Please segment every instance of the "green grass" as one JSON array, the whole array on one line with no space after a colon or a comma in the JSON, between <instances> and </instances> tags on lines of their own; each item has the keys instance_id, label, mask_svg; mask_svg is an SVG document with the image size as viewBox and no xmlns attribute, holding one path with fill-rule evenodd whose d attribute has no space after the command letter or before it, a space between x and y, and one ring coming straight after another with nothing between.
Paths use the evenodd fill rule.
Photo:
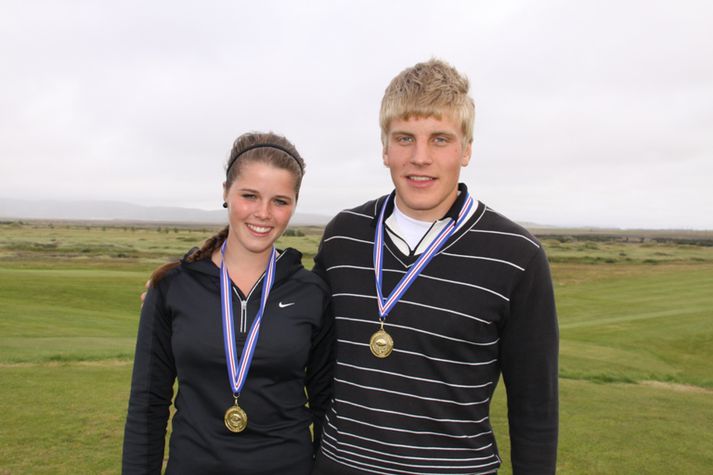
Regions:
<instances>
[{"instance_id":1,"label":"green grass","mask_svg":"<svg viewBox=\"0 0 713 475\"><path fill-rule=\"evenodd\" d=\"M130 382L131 362L106 361L101 364L52 364L12 366L0 366L0 412L2 419L0 434L0 474L115 474L120 472L121 442Z\"/></svg>"},{"instance_id":2,"label":"green grass","mask_svg":"<svg viewBox=\"0 0 713 475\"><path fill-rule=\"evenodd\" d=\"M584 240L580 237L560 237L556 239L548 236L542 236L542 242L547 250L551 263L613 264L649 264L713 262L713 240L708 246L691 244L698 241L674 240L664 240L660 242L649 240L627 240L623 237L613 237L607 240L598 240L594 241ZM701 240L706 243L709 241Z\"/></svg>"},{"instance_id":3,"label":"green grass","mask_svg":"<svg viewBox=\"0 0 713 475\"><path fill-rule=\"evenodd\" d=\"M706 264L697 266L670 266L639 269L639 275L610 276L606 278L598 278L573 286L560 284L556 288L561 335L561 376L566 378L623 381L657 380L713 388L713 374L710 369L713 358L713 265Z\"/></svg>"},{"instance_id":4,"label":"green grass","mask_svg":"<svg viewBox=\"0 0 713 475\"><path fill-rule=\"evenodd\" d=\"M561 424L558 472L575 474L706 473L713 464L713 328L713 247L706 244L711 236L695 234L700 245L687 244L685 232L672 241L658 235L643 239L562 237L543 239L552 263L561 332L560 384ZM213 233L214 229L182 227L95 226L51 223L0 223L0 434L0 475L35 473L118 473L133 350L139 311L139 295L152 268L181 255ZM504 389L499 385L494 401L492 418L505 464L500 473L510 474ZM308 265L319 241L319 229L305 229L302 236L283 237L278 245L301 249Z\"/></svg>"},{"instance_id":5,"label":"green grass","mask_svg":"<svg viewBox=\"0 0 713 475\"><path fill-rule=\"evenodd\" d=\"M34 222L25 224L9 223L0 224L0 248L6 256L19 256L26 259L36 256L41 258L52 257L95 257L110 258L144 257L151 259L160 259L164 257L181 257L187 249L198 244L218 230L221 226L185 226L181 227L144 225L101 225L61 224ZM118 256L122 253L135 254L135 256Z\"/></svg>"},{"instance_id":6,"label":"green grass","mask_svg":"<svg viewBox=\"0 0 713 475\"><path fill-rule=\"evenodd\" d=\"M648 385L615 383L602 384L583 380L561 379L560 384L560 429L557 473L577 475L614 474L697 474L710 473L713 461L713 391L704 392L685 387L653 387ZM498 474L510 475L508 439L504 389L499 385L492 409L492 420L504 464Z\"/></svg>"},{"instance_id":7,"label":"green grass","mask_svg":"<svg viewBox=\"0 0 713 475\"><path fill-rule=\"evenodd\" d=\"M62 269L32 269L7 266L0 268L0 299L3 303L0 309L0 363L57 360L80 360L110 358L131 358L133 348L140 303L138 296L142 289L147 275L147 269L136 270Z\"/></svg>"}]
</instances>

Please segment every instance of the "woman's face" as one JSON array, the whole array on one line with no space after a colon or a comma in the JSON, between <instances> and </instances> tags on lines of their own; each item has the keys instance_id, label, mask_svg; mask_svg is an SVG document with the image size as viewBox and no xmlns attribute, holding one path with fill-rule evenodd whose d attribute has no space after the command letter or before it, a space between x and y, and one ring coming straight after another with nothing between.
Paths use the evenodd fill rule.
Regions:
<instances>
[{"instance_id":1,"label":"woman's face","mask_svg":"<svg viewBox=\"0 0 713 475\"><path fill-rule=\"evenodd\" d=\"M240 174L224 192L224 199L227 203L230 228L228 240L229 246L234 247L235 251L245 251L258 254L269 253L275 240L281 235L287 226L296 206L295 178L290 171L259 162L247 162L241 166Z\"/></svg>"}]
</instances>

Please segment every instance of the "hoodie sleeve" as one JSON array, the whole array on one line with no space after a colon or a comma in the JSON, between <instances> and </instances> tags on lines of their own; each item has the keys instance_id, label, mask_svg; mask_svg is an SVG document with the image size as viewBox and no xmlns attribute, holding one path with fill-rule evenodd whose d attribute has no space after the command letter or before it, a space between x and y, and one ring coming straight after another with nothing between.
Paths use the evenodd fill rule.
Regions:
<instances>
[{"instance_id":1,"label":"hoodie sleeve","mask_svg":"<svg viewBox=\"0 0 713 475\"><path fill-rule=\"evenodd\" d=\"M334 346L335 337L334 330L334 321L331 309L329 292L325 289L323 298L324 302L320 328L316 330L313 336L309 362L306 374L306 387L309 400L309 405L313 415L314 431L314 455L318 451L322 433L322 427L324 416L332 396L334 363L335 363Z\"/></svg>"},{"instance_id":2,"label":"hoodie sleeve","mask_svg":"<svg viewBox=\"0 0 713 475\"><path fill-rule=\"evenodd\" d=\"M165 305L160 283L158 288L150 288L141 312L135 355L128 412L125 428L122 464L122 474L160 474L164 456L164 448L169 409L173 394L173 384L176 377L176 371L171 346L171 321Z\"/></svg>"}]
</instances>

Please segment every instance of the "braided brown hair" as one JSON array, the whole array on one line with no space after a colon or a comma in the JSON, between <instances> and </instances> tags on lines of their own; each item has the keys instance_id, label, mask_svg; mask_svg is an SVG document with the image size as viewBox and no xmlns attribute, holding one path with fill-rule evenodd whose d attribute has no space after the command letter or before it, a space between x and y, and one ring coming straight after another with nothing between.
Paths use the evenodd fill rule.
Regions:
<instances>
[{"instance_id":1,"label":"braided brown hair","mask_svg":"<svg viewBox=\"0 0 713 475\"><path fill-rule=\"evenodd\" d=\"M227 190L240 175L244 164L256 162L265 163L277 168L284 169L290 172L295 178L295 192L298 197L305 166L304 161L292 143L282 136L272 133L251 132L239 136L233 144L229 158L226 165L226 176L225 189ZM193 262L210 259L213 253L221 247L229 233L229 226L225 226L221 231L206 240L200 248L190 254L185 258L185 262ZM179 266L180 261L173 261L159 267L152 273L149 286L153 287L171 270Z\"/></svg>"},{"instance_id":2,"label":"braided brown hair","mask_svg":"<svg viewBox=\"0 0 713 475\"><path fill-rule=\"evenodd\" d=\"M185 259L186 262L195 262L201 260L210 259L214 251L220 248L220 247L228 235L229 227L225 226L221 231L206 240L201 247L188 255ZM154 270L150 278L150 286L153 287L166 275L166 273L180 265L180 261L176 260L162 265Z\"/></svg>"}]
</instances>

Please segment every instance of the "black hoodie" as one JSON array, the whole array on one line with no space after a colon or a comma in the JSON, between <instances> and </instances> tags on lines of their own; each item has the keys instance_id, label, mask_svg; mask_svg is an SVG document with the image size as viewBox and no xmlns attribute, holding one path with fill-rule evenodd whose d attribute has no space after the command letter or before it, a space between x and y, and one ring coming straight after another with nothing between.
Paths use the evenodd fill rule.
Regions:
<instances>
[{"instance_id":1,"label":"black hoodie","mask_svg":"<svg viewBox=\"0 0 713 475\"><path fill-rule=\"evenodd\" d=\"M333 361L333 324L328 311L329 291L323 280L301 266L301 253L291 248L278 254L275 280L265 310L251 367L239 401L248 416L248 427L241 433L231 433L224 425L224 413L233 403L224 350L221 317L219 270L210 260L189 263L184 261L149 290L141 313L123 451L123 474L160 473L164 456L164 442L174 383L178 382L166 474L309 474L321 429L322 418L331 395ZM241 300L246 302L246 330L250 327L259 307L262 288L262 277L246 299L234 286L233 303L237 352L241 353L247 334L241 330ZM313 421L315 430L314 445L308 428Z\"/></svg>"}]
</instances>

